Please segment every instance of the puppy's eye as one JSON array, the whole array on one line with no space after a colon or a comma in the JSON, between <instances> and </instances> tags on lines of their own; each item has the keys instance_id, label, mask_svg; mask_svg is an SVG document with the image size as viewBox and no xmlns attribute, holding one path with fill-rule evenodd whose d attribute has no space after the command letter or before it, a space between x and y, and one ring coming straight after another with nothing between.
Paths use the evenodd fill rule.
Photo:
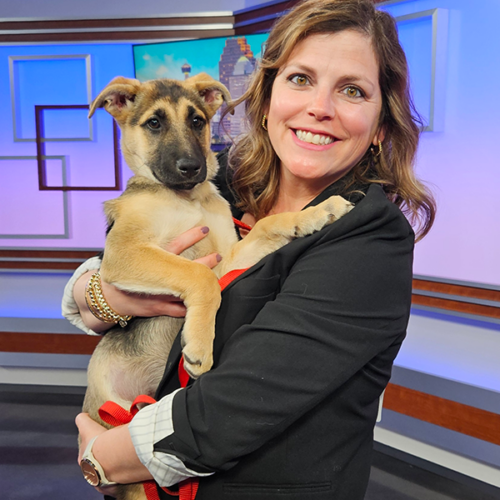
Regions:
<instances>
[{"instance_id":1,"label":"puppy's eye","mask_svg":"<svg viewBox=\"0 0 500 500\"><path fill-rule=\"evenodd\" d=\"M197 130L201 130L204 126L205 124L205 120L200 117L195 116L192 120L193 127Z\"/></svg>"},{"instance_id":2,"label":"puppy's eye","mask_svg":"<svg viewBox=\"0 0 500 500\"><path fill-rule=\"evenodd\" d=\"M154 130L158 130L161 126L160 121L156 118L152 118L147 121L147 125L150 129Z\"/></svg>"}]
</instances>

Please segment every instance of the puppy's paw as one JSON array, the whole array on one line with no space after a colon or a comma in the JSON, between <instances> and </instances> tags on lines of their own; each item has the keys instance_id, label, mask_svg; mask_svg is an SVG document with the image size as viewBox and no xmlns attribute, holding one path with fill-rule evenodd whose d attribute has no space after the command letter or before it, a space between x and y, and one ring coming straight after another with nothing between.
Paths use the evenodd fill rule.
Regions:
<instances>
[{"instance_id":1,"label":"puppy's paw","mask_svg":"<svg viewBox=\"0 0 500 500\"><path fill-rule=\"evenodd\" d=\"M354 205L340 196L332 196L315 207L310 207L300 213L300 219L295 229L295 233L297 237L306 236L320 230L339 219L353 209Z\"/></svg>"},{"instance_id":2,"label":"puppy's paw","mask_svg":"<svg viewBox=\"0 0 500 500\"><path fill-rule=\"evenodd\" d=\"M212 350L212 346L203 345L201 342L188 342L183 347L184 368L191 378L196 379L205 372L209 371L213 363Z\"/></svg>"},{"instance_id":3,"label":"puppy's paw","mask_svg":"<svg viewBox=\"0 0 500 500\"><path fill-rule=\"evenodd\" d=\"M339 219L343 216L349 212L354 208L354 204L353 204L340 196L332 196L317 206L325 211L328 215L327 214L328 221L324 224L327 225Z\"/></svg>"}]
</instances>

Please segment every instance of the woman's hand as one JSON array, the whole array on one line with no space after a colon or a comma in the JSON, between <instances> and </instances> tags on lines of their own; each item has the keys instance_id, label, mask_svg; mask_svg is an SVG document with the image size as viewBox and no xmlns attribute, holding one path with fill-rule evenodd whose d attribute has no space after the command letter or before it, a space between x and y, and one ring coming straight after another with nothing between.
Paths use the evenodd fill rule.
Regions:
<instances>
[{"instance_id":1,"label":"woman's hand","mask_svg":"<svg viewBox=\"0 0 500 500\"><path fill-rule=\"evenodd\" d=\"M100 425L89 417L88 413L82 413L77 416L75 421L78 428L81 440L78 457L78 466L81 463L82 456L88 445L91 439L106 432L106 428ZM115 496L114 495L116 487L108 487L106 488L96 488L96 490L105 495Z\"/></svg>"},{"instance_id":2,"label":"woman's hand","mask_svg":"<svg viewBox=\"0 0 500 500\"><path fill-rule=\"evenodd\" d=\"M145 317L161 316L184 317L186 313L186 308L180 299L171 295L150 295L125 292L103 281L101 282L102 290L107 302L112 309L121 315L127 315ZM102 332L114 325L102 322L93 316L87 306L85 299L85 288L90 277L98 270L92 270L82 275L75 284L73 291L75 300L79 308L82 319L88 328L96 332ZM168 252L178 255L182 252L207 236L209 231L207 227L195 227L178 236L165 248ZM195 261L213 269L219 263L221 258L218 254L214 253L195 260Z\"/></svg>"},{"instance_id":3,"label":"woman's hand","mask_svg":"<svg viewBox=\"0 0 500 500\"><path fill-rule=\"evenodd\" d=\"M107 431L107 429L91 419L88 413L81 413L76 416L75 422L78 428L81 440L78 457L78 465L81 462L82 456L88 445L91 440L95 437L102 434Z\"/></svg>"},{"instance_id":4,"label":"woman's hand","mask_svg":"<svg viewBox=\"0 0 500 500\"><path fill-rule=\"evenodd\" d=\"M138 458L128 430L128 426L124 425L108 430L90 418L88 413L80 413L75 420L81 440L78 458L78 464L80 464L82 456L89 443L94 437L99 436L92 448L92 453L103 469L108 481L123 484L146 481L152 479L151 475ZM110 486L105 488L95 488L102 494L114 496L116 487Z\"/></svg>"}]
</instances>

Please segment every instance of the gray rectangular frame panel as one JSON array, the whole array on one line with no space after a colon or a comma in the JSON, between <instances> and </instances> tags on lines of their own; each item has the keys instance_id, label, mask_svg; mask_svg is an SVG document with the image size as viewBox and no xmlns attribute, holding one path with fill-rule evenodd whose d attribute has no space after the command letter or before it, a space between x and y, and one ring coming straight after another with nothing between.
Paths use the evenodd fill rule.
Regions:
<instances>
[{"instance_id":1,"label":"gray rectangular frame panel","mask_svg":"<svg viewBox=\"0 0 500 500\"><path fill-rule=\"evenodd\" d=\"M91 54L73 54L71 55L44 55L22 56L9 56L9 75L11 98L13 133L13 138L14 142L35 142L36 138L21 138L17 136L16 111L16 106L15 91L16 87L14 73L14 63L17 61L42 60L56 60L79 59L85 60L86 72L87 102L86 104L90 104L92 100L92 86L91 63ZM44 142L56 141L60 142L69 141L93 141L93 125L92 120L88 120L89 132L89 137L80 138L45 138Z\"/></svg>"},{"instance_id":2,"label":"gray rectangular frame panel","mask_svg":"<svg viewBox=\"0 0 500 500\"><path fill-rule=\"evenodd\" d=\"M0 239L69 239L70 235L69 226L68 193L69 192L63 191L63 209L64 231L62 234L20 234L8 235L0 234ZM66 156L52 155L54 156L45 156L44 159L59 159L62 163L62 181L63 185L66 185L67 179ZM31 160L36 161L38 156L0 156L0 161L5 160Z\"/></svg>"},{"instance_id":3,"label":"gray rectangular frame panel","mask_svg":"<svg viewBox=\"0 0 500 500\"><path fill-rule=\"evenodd\" d=\"M432 20L432 43L430 95L429 123L424 129L424 131L435 132L444 130L444 113L447 51L448 37L448 9L436 8L395 17L397 23L430 17Z\"/></svg>"}]
</instances>

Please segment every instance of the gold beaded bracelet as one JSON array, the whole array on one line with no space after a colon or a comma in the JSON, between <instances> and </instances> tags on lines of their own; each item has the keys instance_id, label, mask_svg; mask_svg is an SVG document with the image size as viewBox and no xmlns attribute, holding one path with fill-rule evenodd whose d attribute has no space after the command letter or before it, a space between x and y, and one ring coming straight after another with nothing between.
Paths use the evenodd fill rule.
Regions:
<instances>
[{"instance_id":1,"label":"gold beaded bracelet","mask_svg":"<svg viewBox=\"0 0 500 500\"><path fill-rule=\"evenodd\" d=\"M120 315L109 306L102 292L101 283L100 272L98 271L92 275L92 276L88 282L85 291L85 300L90 311L97 319L106 323L119 324L121 327L125 327L132 317L127 315Z\"/></svg>"}]
</instances>

